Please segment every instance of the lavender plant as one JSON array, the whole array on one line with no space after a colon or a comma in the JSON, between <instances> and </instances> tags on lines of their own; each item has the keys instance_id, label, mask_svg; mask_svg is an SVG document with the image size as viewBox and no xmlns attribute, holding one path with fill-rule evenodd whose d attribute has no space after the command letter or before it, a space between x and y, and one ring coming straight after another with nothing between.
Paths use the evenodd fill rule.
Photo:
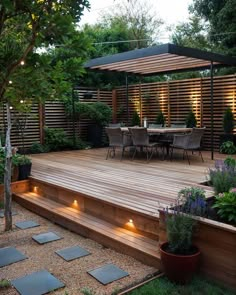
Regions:
<instances>
[{"instance_id":1,"label":"lavender plant","mask_svg":"<svg viewBox=\"0 0 236 295\"><path fill-rule=\"evenodd\" d=\"M234 160L228 157L224 160L226 161L218 160L215 163L215 168L213 169L209 169L209 179L210 183L213 187L216 194L217 195L220 193L229 192L231 188L236 187L236 166Z\"/></svg>"}]
</instances>

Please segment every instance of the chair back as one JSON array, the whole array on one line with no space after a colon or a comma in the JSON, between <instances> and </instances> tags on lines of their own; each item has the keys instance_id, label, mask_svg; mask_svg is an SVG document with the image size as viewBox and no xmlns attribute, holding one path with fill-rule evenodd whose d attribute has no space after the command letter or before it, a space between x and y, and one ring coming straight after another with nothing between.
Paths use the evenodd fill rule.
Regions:
<instances>
[{"instance_id":1,"label":"chair back","mask_svg":"<svg viewBox=\"0 0 236 295\"><path fill-rule=\"evenodd\" d=\"M176 123L175 124L171 124L171 128L186 128L187 127L186 124Z\"/></svg>"},{"instance_id":2,"label":"chair back","mask_svg":"<svg viewBox=\"0 0 236 295\"><path fill-rule=\"evenodd\" d=\"M109 146L122 146L123 144L123 135L121 129L122 128L116 127L106 127L105 129L106 133L108 136L109 142Z\"/></svg>"},{"instance_id":3,"label":"chair back","mask_svg":"<svg viewBox=\"0 0 236 295\"><path fill-rule=\"evenodd\" d=\"M133 145L138 146L145 146L149 145L149 136L147 130L147 128L141 127L139 128L129 128L129 132L130 131L133 143Z\"/></svg>"},{"instance_id":4,"label":"chair back","mask_svg":"<svg viewBox=\"0 0 236 295\"><path fill-rule=\"evenodd\" d=\"M114 127L112 128L117 127L121 127L121 123L112 123L108 124L108 127Z\"/></svg>"},{"instance_id":5,"label":"chair back","mask_svg":"<svg viewBox=\"0 0 236 295\"><path fill-rule=\"evenodd\" d=\"M205 131L206 127L202 127L204 128L193 128L193 129L189 137L188 144L188 148L191 149L195 149L200 148L201 144L201 141Z\"/></svg>"},{"instance_id":6,"label":"chair back","mask_svg":"<svg viewBox=\"0 0 236 295\"><path fill-rule=\"evenodd\" d=\"M149 126L147 127L155 129L156 128L162 128L163 127L162 124L149 124Z\"/></svg>"}]
</instances>

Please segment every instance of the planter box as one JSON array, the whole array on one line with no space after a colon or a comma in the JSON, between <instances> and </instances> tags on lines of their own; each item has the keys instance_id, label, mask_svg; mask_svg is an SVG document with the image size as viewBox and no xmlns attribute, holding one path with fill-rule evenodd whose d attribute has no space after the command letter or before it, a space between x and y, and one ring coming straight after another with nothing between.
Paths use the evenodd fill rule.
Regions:
<instances>
[{"instance_id":1,"label":"planter box","mask_svg":"<svg viewBox=\"0 0 236 295\"><path fill-rule=\"evenodd\" d=\"M219 281L228 286L230 286L235 289L236 287L236 257L235 253L236 245L236 227L219 222L204 218L195 217L198 221L197 231L196 232L193 243L200 248L201 256L200 271L205 275L214 280ZM164 212L160 211L160 229L159 242L162 243L166 241L165 217Z\"/></svg>"}]
</instances>

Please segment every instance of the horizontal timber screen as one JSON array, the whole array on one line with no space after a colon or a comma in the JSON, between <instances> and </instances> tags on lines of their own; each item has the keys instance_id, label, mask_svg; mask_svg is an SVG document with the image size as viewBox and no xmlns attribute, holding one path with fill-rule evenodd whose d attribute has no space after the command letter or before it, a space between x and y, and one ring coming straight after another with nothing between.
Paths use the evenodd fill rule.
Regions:
<instances>
[{"instance_id":1,"label":"horizontal timber screen","mask_svg":"<svg viewBox=\"0 0 236 295\"><path fill-rule=\"evenodd\" d=\"M149 123L154 123L158 112L160 110L164 113L166 120L166 125L171 127L171 124L180 123L184 124L187 115L191 109L195 113L199 127L206 126L206 132L203 144L206 149L210 149L211 108L210 95L210 77L200 78L163 82L159 82L131 85L128 88L129 124L131 121L132 115L134 111L138 112L141 118L142 123L145 116ZM234 113L236 120L236 73L235 75L219 76L214 77L214 101L213 105L214 111L214 139L215 149L219 149L219 137L223 132L223 115L226 108L231 107ZM126 96L126 87L123 86L116 89L116 94L117 102L116 106L117 112L116 122L127 122L126 109L127 105Z\"/></svg>"},{"instance_id":2,"label":"horizontal timber screen","mask_svg":"<svg viewBox=\"0 0 236 295\"><path fill-rule=\"evenodd\" d=\"M211 124L210 103L210 77L205 78L200 78L171 81L158 82L129 85L128 90L128 95L129 119L127 123L127 111L126 90L126 86L118 87L112 91L104 90L80 88L78 91L80 101L85 101L84 94L88 91L93 94L93 99L88 101L100 101L105 103L113 108L113 122L123 122L126 124L130 124L133 113L136 110L139 114L143 123L143 117L147 117L148 123L154 123L157 113L161 110L164 114L166 118L166 125L169 126L174 123L184 123L189 110L193 110L196 115L198 126L206 126L206 133L204 137L204 148L210 149L210 128ZM69 137L73 135L73 122L66 116L63 103L56 101L48 101L43 105L33 105L31 115L27 118L24 133L24 144L26 148L30 147L33 142L43 142L43 130L44 126L51 128L63 128ZM236 73L235 75L219 76L214 77L214 137L215 149L219 149L219 137L223 132L222 120L225 109L230 106L236 117ZM87 126L92 123L87 119L83 119L75 123L75 127L76 135L86 140ZM13 126L11 136L13 146L22 146L22 139L20 129L13 117ZM6 129L6 114L4 105L0 105L0 117L1 135L4 136Z\"/></svg>"}]
</instances>

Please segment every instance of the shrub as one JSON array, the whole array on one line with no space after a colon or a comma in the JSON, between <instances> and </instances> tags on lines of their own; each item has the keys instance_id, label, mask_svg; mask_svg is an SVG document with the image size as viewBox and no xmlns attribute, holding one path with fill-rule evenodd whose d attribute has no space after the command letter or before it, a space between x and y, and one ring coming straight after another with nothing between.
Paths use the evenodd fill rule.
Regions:
<instances>
[{"instance_id":1,"label":"shrub","mask_svg":"<svg viewBox=\"0 0 236 295\"><path fill-rule=\"evenodd\" d=\"M234 116L231 108L230 107L226 109L223 117L223 124L224 132L227 133L232 133L234 128Z\"/></svg>"},{"instance_id":2,"label":"shrub","mask_svg":"<svg viewBox=\"0 0 236 295\"><path fill-rule=\"evenodd\" d=\"M210 183L214 188L214 190L217 196L220 193L229 192L231 188L236 187L236 166L232 165L229 165L230 160L228 158L224 161L218 159L215 163L215 168L213 169L209 169L209 179Z\"/></svg>"},{"instance_id":3,"label":"shrub","mask_svg":"<svg viewBox=\"0 0 236 295\"><path fill-rule=\"evenodd\" d=\"M220 147L220 153L227 154L235 154L236 152L236 146L233 145L235 144L231 141L225 141L227 142L223 142Z\"/></svg>"},{"instance_id":4,"label":"shrub","mask_svg":"<svg viewBox=\"0 0 236 295\"><path fill-rule=\"evenodd\" d=\"M0 288L7 288L11 286L10 280L9 282L7 279L1 279L0 282Z\"/></svg>"},{"instance_id":5,"label":"shrub","mask_svg":"<svg viewBox=\"0 0 236 295\"><path fill-rule=\"evenodd\" d=\"M184 212L190 214L203 216L205 214L206 208L206 199L205 192L203 189L196 187L188 187L190 188L185 188L179 191L178 196L178 200L182 203L181 207Z\"/></svg>"},{"instance_id":6,"label":"shrub","mask_svg":"<svg viewBox=\"0 0 236 295\"><path fill-rule=\"evenodd\" d=\"M194 115L193 111L190 111L186 118L185 123L186 123L186 127L188 128L192 128L197 126L197 120L195 114Z\"/></svg>"},{"instance_id":7,"label":"shrub","mask_svg":"<svg viewBox=\"0 0 236 295\"><path fill-rule=\"evenodd\" d=\"M217 209L217 213L223 220L227 220L228 222L232 222L235 226L236 224L236 188L228 192L227 192L220 194L215 198L216 200L214 205L212 207Z\"/></svg>"},{"instance_id":8,"label":"shrub","mask_svg":"<svg viewBox=\"0 0 236 295\"><path fill-rule=\"evenodd\" d=\"M160 111L157 115L155 123L158 124L162 124L162 127L166 126L165 125L165 117L162 111Z\"/></svg>"},{"instance_id":9,"label":"shrub","mask_svg":"<svg viewBox=\"0 0 236 295\"><path fill-rule=\"evenodd\" d=\"M45 130L45 143L51 151L57 151L66 148L68 145L68 139L65 132L62 128L49 128L47 127L43 130Z\"/></svg>"},{"instance_id":10,"label":"shrub","mask_svg":"<svg viewBox=\"0 0 236 295\"><path fill-rule=\"evenodd\" d=\"M30 151L32 154L43 153L47 152L51 149L48 146L40 144L41 143L35 142L31 145Z\"/></svg>"},{"instance_id":11,"label":"shrub","mask_svg":"<svg viewBox=\"0 0 236 295\"><path fill-rule=\"evenodd\" d=\"M140 122L140 117L137 111L134 111L132 118L131 125L134 126L140 126L141 120Z\"/></svg>"}]
</instances>

